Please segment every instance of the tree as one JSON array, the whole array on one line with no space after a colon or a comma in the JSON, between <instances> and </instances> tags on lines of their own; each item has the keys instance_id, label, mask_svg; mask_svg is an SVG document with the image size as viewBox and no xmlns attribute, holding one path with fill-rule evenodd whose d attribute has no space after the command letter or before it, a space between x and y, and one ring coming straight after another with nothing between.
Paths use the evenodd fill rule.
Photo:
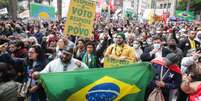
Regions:
<instances>
[{"instance_id":1,"label":"tree","mask_svg":"<svg viewBox=\"0 0 201 101\"><path fill-rule=\"evenodd\" d=\"M178 9L182 10L186 10L187 5L190 1L190 10L198 10L199 9L200 11L201 7L200 9L201 5L201 0L184 0L180 2L179 1L177 8Z\"/></svg>"},{"instance_id":2,"label":"tree","mask_svg":"<svg viewBox=\"0 0 201 101\"><path fill-rule=\"evenodd\" d=\"M0 0L0 8L7 8L10 16L13 18L11 19L16 19L17 17L17 4L18 0Z\"/></svg>"},{"instance_id":3,"label":"tree","mask_svg":"<svg viewBox=\"0 0 201 101\"><path fill-rule=\"evenodd\" d=\"M201 0L195 0L191 1L191 9L196 10L194 11L201 10Z\"/></svg>"},{"instance_id":4,"label":"tree","mask_svg":"<svg viewBox=\"0 0 201 101\"><path fill-rule=\"evenodd\" d=\"M57 0L57 12L58 20L61 20L62 16L62 0Z\"/></svg>"},{"instance_id":5,"label":"tree","mask_svg":"<svg viewBox=\"0 0 201 101\"><path fill-rule=\"evenodd\" d=\"M9 1L10 5L9 4L10 8L10 12L11 10L10 16L11 14L12 19L17 19L17 8L18 0L9 0L10 2Z\"/></svg>"},{"instance_id":6,"label":"tree","mask_svg":"<svg viewBox=\"0 0 201 101\"><path fill-rule=\"evenodd\" d=\"M8 8L9 1L7 0L0 0L0 8L6 8L4 7Z\"/></svg>"}]
</instances>

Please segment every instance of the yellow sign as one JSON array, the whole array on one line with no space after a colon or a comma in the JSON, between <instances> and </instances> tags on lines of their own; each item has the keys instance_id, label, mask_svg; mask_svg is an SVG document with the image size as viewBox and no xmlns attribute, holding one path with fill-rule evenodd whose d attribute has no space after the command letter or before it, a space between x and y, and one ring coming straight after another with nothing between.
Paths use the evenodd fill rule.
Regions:
<instances>
[{"instance_id":1,"label":"yellow sign","mask_svg":"<svg viewBox=\"0 0 201 101\"><path fill-rule=\"evenodd\" d=\"M132 85L122 81L116 79L108 76L106 76L88 85L82 89L77 92L76 92L73 94L68 98L67 97L67 101L118 101L122 99L124 97L130 94L138 93L140 90L136 85Z\"/></svg>"},{"instance_id":2,"label":"yellow sign","mask_svg":"<svg viewBox=\"0 0 201 101\"><path fill-rule=\"evenodd\" d=\"M121 66L129 64L132 64L135 63L127 60L121 60L113 59L108 57L104 57L104 68L112 67L117 66Z\"/></svg>"},{"instance_id":3,"label":"yellow sign","mask_svg":"<svg viewBox=\"0 0 201 101\"><path fill-rule=\"evenodd\" d=\"M92 35L94 21L96 8L96 3L94 1L88 0L70 0L69 11L68 9L67 19L65 25L64 33L67 34L78 36L88 37Z\"/></svg>"}]
</instances>

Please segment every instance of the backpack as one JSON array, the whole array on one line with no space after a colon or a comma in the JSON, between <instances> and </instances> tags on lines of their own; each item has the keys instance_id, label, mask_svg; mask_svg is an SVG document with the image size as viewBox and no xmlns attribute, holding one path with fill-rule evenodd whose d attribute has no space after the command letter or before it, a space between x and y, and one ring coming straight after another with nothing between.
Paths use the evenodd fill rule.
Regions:
<instances>
[{"instance_id":1,"label":"backpack","mask_svg":"<svg viewBox=\"0 0 201 101\"><path fill-rule=\"evenodd\" d=\"M160 88L154 88L154 90L149 94L148 99L147 101L165 101L164 97Z\"/></svg>"},{"instance_id":2,"label":"backpack","mask_svg":"<svg viewBox=\"0 0 201 101\"><path fill-rule=\"evenodd\" d=\"M154 88L152 92L149 94L148 99L147 101L165 101L165 99L162 92L160 87L155 87L157 88ZM163 74L165 75L161 74L163 73L163 69L164 67L163 66L161 67L160 80L164 80L163 79L167 73L168 73L169 69Z\"/></svg>"},{"instance_id":3,"label":"backpack","mask_svg":"<svg viewBox=\"0 0 201 101\"><path fill-rule=\"evenodd\" d=\"M18 86L16 82L12 81L7 81L9 82L4 82L0 84L0 97L1 101L17 101L17 92Z\"/></svg>"}]
</instances>

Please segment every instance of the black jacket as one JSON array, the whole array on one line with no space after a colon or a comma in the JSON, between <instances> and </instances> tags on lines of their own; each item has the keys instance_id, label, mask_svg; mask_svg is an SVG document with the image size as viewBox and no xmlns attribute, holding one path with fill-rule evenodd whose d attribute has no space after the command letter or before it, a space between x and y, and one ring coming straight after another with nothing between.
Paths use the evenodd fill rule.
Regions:
<instances>
[{"instance_id":1,"label":"black jacket","mask_svg":"<svg viewBox=\"0 0 201 101\"><path fill-rule=\"evenodd\" d=\"M153 47L147 47L145 48L143 53L140 57L142 61L148 61L148 62L155 58L155 54L154 53L151 57L150 53L153 49ZM162 50L162 57L164 57L168 54L172 52L171 51L163 47Z\"/></svg>"},{"instance_id":2,"label":"black jacket","mask_svg":"<svg viewBox=\"0 0 201 101\"><path fill-rule=\"evenodd\" d=\"M181 48L183 52L183 56L187 56L186 55L189 49L191 49L191 45L189 39L184 39L186 40L181 41L179 47L180 45L180 50ZM196 49L197 51L200 47L200 43L198 41L194 40L195 42Z\"/></svg>"}]
</instances>

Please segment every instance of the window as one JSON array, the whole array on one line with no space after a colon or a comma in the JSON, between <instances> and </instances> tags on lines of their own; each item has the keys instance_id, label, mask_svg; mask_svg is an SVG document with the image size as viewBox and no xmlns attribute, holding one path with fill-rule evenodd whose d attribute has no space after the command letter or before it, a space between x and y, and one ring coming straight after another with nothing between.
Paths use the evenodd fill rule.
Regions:
<instances>
[{"instance_id":1,"label":"window","mask_svg":"<svg viewBox=\"0 0 201 101\"><path fill-rule=\"evenodd\" d=\"M168 7L167 6L167 4L164 4L164 8Z\"/></svg>"},{"instance_id":2,"label":"window","mask_svg":"<svg viewBox=\"0 0 201 101\"><path fill-rule=\"evenodd\" d=\"M171 3L168 3L168 8L171 8Z\"/></svg>"},{"instance_id":3,"label":"window","mask_svg":"<svg viewBox=\"0 0 201 101\"><path fill-rule=\"evenodd\" d=\"M160 9L164 8L163 7L163 4L160 4Z\"/></svg>"}]
</instances>

